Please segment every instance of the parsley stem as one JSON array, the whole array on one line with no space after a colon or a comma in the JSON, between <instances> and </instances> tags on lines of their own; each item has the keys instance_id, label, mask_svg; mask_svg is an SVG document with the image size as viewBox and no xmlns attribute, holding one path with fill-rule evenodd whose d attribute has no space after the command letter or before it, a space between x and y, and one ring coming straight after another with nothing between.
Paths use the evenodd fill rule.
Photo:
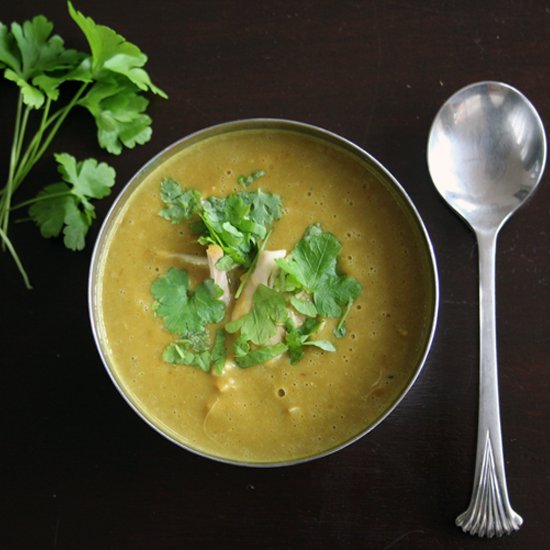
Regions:
<instances>
[{"instance_id":1,"label":"parsley stem","mask_svg":"<svg viewBox=\"0 0 550 550\"><path fill-rule=\"evenodd\" d=\"M32 289L28 276L21 262L19 257L14 248L7 234L0 228L0 236L2 240L3 244L9 251L12 256L21 275L24 281L24 283L27 289Z\"/></svg>"},{"instance_id":2,"label":"parsley stem","mask_svg":"<svg viewBox=\"0 0 550 550\"><path fill-rule=\"evenodd\" d=\"M83 83L69 103L52 115L51 120L44 124L46 128L55 119L55 123L53 127L49 132L44 141L38 146L33 146L35 151L28 159L18 176L17 186L19 186L28 173L45 152L48 147L55 136L61 125L72 109L78 102L89 85L89 83ZM40 136L42 140L43 131Z\"/></svg>"},{"instance_id":3,"label":"parsley stem","mask_svg":"<svg viewBox=\"0 0 550 550\"><path fill-rule=\"evenodd\" d=\"M47 98L45 106L43 111L39 128L29 143L25 152L21 158L18 168L15 174L18 186L24 177L20 175L23 168L27 163L30 157L32 157L36 152L43 134L46 129L55 119L59 114L59 112L48 120L49 112L51 104L51 99Z\"/></svg>"},{"instance_id":4,"label":"parsley stem","mask_svg":"<svg viewBox=\"0 0 550 550\"><path fill-rule=\"evenodd\" d=\"M20 136L22 124L22 112L23 98L21 93L19 93L15 120L13 140L10 155L10 161L8 179L2 197L2 203L0 211L0 225L2 229L2 249L4 250L11 245L7 236L8 229L11 198L13 191L14 174L18 159L18 145L20 142Z\"/></svg>"},{"instance_id":5,"label":"parsley stem","mask_svg":"<svg viewBox=\"0 0 550 550\"><path fill-rule=\"evenodd\" d=\"M335 333L342 336L346 333L343 330L344 324L351 311L353 303L353 299L350 299L347 304L345 309L342 315L335 328Z\"/></svg>"}]
</instances>

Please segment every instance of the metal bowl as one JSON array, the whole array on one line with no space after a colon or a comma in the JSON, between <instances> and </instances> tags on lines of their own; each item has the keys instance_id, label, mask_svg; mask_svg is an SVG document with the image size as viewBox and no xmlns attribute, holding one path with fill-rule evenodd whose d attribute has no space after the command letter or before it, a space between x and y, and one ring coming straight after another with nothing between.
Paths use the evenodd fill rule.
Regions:
<instances>
[{"instance_id":1,"label":"metal bowl","mask_svg":"<svg viewBox=\"0 0 550 550\"><path fill-rule=\"evenodd\" d=\"M305 462L331 454L347 446L361 438L381 423L397 406L408 392L416 380L425 362L433 340L437 319L439 300L438 276L434 251L426 229L418 212L405 190L387 169L367 152L343 137L315 126L293 121L280 119L259 118L234 121L213 126L194 133L170 145L145 164L129 181L115 200L103 223L96 242L91 261L88 291L89 311L93 335L101 358L108 374L118 390L129 405L148 425L172 442L195 454L225 463L248 466L263 467L285 466ZM431 288L429 326L421 347L422 352L410 379L395 401L373 422L366 426L361 432L337 446L315 455L293 460L269 463L243 462L209 454L189 446L178 440L158 423L153 420L133 398L116 375L111 364L107 347L102 335L103 329L99 305L100 301L98 280L105 254L108 248L108 237L117 220L119 214L132 194L150 173L167 160L181 151L199 142L218 135L247 130L264 130L285 130L311 137L329 144L352 155L359 161L385 186L387 190L401 206L416 227L421 243L430 265Z\"/></svg>"}]
</instances>

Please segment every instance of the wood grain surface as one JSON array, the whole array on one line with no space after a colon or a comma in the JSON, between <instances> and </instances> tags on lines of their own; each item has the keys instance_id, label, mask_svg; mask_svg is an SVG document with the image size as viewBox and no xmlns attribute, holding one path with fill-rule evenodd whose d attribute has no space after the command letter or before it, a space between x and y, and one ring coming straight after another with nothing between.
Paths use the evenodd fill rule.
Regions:
<instances>
[{"instance_id":1,"label":"wood grain surface","mask_svg":"<svg viewBox=\"0 0 550 550\"><path fill-rule=\"evenodd\" d=\"M116 158L98 149L92 120L84 111L72 114L51 150L110 161L118 172L116 192L145 161L178 138L217 122L260 116L288 118L318 125L348 138L370 152L396 176L420 210L434 244L440 271L441 303L438 328L432 351L419 380L395 412L368 436L335 455L300 466L259 470L222 465L193 455L166 441L138 418L122 400L101 365L89 327L86 290L92 243L115 194L98 204L98 220L82 253L68 252L59 241L43 239L30 223L12 224L12 236L35 286L27 292L8 254L0 254L0 417L0 549L184 549L207 548L274 549L370 549L547 548L549 495L549 237L550 171L532 201L513 216L500 235L497 262L497 297L500 380L504 448L511 503L526 521L518 533L488 542L463 534L453 523L469 502L475 455L478 376L477 252L473 234L442 202L431 183L426 164L426 142L432 119L444 100L461 86L484 79L502 80L519 88L534 104L550 128L550 2L521 0L451 1L341 1L78 0L77 8L137 43L150 57L149 70L154 81L169 93L169 101L152 97L153 140ZM7 23L45 13L70 46L85 48L81 34L69 18L63 0L2 2L0 20ZM3 79L0 83L0 171L5 179L16 98L14 86ZM22 187L19 199L26 199L56 178L54 162L47 154Z\"/></svg>"}]
</instances>

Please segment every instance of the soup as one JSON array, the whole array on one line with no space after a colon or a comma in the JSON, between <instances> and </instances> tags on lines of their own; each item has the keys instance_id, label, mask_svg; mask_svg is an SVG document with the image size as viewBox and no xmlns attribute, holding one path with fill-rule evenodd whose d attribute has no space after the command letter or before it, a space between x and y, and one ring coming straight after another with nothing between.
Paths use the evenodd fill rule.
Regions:
<instances>
[{"instance_id":1,"label":"soup","mask_svg":"<svg viewBox=\"0 0 550 550\"><path fill-rule=\"evenodd\" d=\"M294 462L323 454L355 438L379 420L401 396L416 375L430 340L434 314L435 288L432 259L421 228L404 199L373 166L332 143L298 132L267 128L233 131L202 139L176 151L146 173L112 219L97 261L96 312L99 339L110 373L132 405L163 434L190 449L214 458L248 464L270 464ZM184 265L178 254L204 255L206 251L186 224L173 225L160 216L159 184L167 176L208 196L224 196L242 189L237 182L238 175L251 173L261 167L265 175L253 185L281 197L285 214L274 224L267 248L291 250L309 225L318 223L342 243L338 270L360 281L362 289L346 321L346 336L337 340L331 335L335 323L326 323L319 335L334 342L336 353L309 346L302 361L291 365L287 354L246 369L226 368L221 375L163 361L162 350L174 339L152 310L151 284L171 267L184 268L195 285L208 276L203 267Z\"/></svg>"}]
</instances>

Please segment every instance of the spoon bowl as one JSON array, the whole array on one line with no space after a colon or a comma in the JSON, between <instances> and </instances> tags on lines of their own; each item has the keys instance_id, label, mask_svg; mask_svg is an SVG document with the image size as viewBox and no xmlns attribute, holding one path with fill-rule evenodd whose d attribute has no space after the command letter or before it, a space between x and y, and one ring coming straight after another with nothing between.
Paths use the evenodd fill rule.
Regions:
<instances>
[{"instance_id":1,"label":"spoon bowl","mask_svg":"<svg viewBox=\"0 0 550 550\"><path fill-rule=\"evenodd\" d=\"M523 520L511 507L507 491L502 444L498 387L495 288L495 259L497 235L501 227L512 214L534 191L541 179L546 160L546 139L541 119L532 105L522 93L507 84L486 81L470 85L460 90L447 100L436 116L430 132L428 144L428 164L430 173L437 190L447 202L473 229L477 238L479 251L480 305L480 364L478 429L476 462L472 495L469 507L455 521L466 533L489 537L509 534L520 527Z\"/></svg>"},{"instance_id":2,"label":"spoon bowl","mask_svg":"<svg viewBox=\"0 0 550 550\"><path fill-rule=\"evenodd\" d=\"M526 97L513 87L499 82L480 82L468 86L458 91L445 103L436 116L431 129L428 145L428 162L430 173L436 187L445 200L473 227L501 226L535 189L541 178L546 160L546 142L544 130L541 120L535 109Z\"/></svg>"}]
</instances>

